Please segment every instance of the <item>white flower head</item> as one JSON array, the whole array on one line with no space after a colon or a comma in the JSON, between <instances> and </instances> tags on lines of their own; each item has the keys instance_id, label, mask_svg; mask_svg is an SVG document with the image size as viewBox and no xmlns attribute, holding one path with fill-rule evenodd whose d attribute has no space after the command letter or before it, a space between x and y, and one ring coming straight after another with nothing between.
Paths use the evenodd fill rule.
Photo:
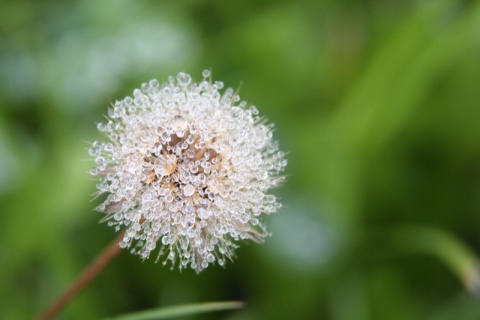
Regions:
<instances>
[{"instance_id":1,"label":"white flower head","mask_svg":"<svg viewBox=\"0 0 480 320\"><path fill-rule=\"evenodd\" d=\"M104 219L117 230L126 229L120 246L126 248L132 247L132 251L145 259L158 245L159 251L158 258L164 257L164 264L170 259L173 267L177 262L181 269L189 266L198 272L215 262L223 266L227 258L231 260L238 241L245 239L261 242L268 234L261 221L262 215L275 212L280 206L275 195L268 193L271 188L278 185L284 178L281 174L287 164L283 152L279 151L277 142L272 139L273 126L259 117L255 106L248 106L230 87L220 94L223 82L211 82L210 73L206 70L200 83L193 83L190 76L184 73L168 78L168 83L160 86L156 79L142 84L140 89L135 89L133 95L115 103L108 113L109 122L97 124L99 128L112 142L94 142L89 154L95 158L96 166L90 173L99 178L98 194L107 193L107 199L96 210L106 213Z\"/></svg>"}]
</instances>

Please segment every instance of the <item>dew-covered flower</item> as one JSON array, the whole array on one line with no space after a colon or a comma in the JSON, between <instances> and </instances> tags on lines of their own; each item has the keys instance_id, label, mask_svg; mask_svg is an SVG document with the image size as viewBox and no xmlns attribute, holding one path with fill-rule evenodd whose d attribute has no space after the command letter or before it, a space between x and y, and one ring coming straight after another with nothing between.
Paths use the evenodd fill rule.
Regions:
<instances>
[{"instance_id":1,"label":"dew-covered flower","mask_svg":"<svg viewBox=\"0 0 480 320\"><path fill-rule=\"evenodd\" d=\"M156 80L141 84L141 89L135 89L133 95L115 103L108 113L108 123L98 123L98 129L112 141L106 142L95 141L89 151L97 164L90 173L101 180L97 185L98 194L108 193L106 200L96 210L106 213L104 219L118 231L125 228L125 235L119 245L147 259L155 248L160 247L158 257L184 268L189 266L198 272L215 262L223 266L227 258L232 259L234 250L240 240L249 239L260 242L269 234L262 223L262 215L273 213L280 207L276 197L268 191L279 184L284 178L281 174L287 163L272 136L273 124L269 124L259 116L255 106L249 106L230 88L221 93L223 82L212 82L209 71L204 71L201 83L193 83L189 74L179 73L176 78L169 77L168 82L162 85Z\"/></svg>"}]
</instances>

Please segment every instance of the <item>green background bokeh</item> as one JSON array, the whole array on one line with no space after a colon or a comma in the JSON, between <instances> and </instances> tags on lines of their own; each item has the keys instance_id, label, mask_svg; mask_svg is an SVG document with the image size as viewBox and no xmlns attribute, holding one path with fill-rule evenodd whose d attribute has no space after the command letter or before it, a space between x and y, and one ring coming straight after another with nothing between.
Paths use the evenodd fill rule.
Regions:
<instances>
[{"instance_id":1,"label":"green background bokeh","mask_svg":"<svg viewBox=\"0 0 480 320\"><path fill-rule=\"evenodd\" d=\"M194 319L322 319L329 320L480 319L480 301L473 293L480 290L476 252L480 252L480 5L479 1L380 1L315 0L239 1L27 1L0 1L0 319L28 319L39 313L115 236L113 229L98 223L102 215L92 210L102 199L92 200L96 182L87 172L93 164L86 151L92 141L102 138L96 127L111 104L153 77L164 82L168 76L184 70L200 81L202 69L211 69L214 80L222 80L228 87L239 88L241 98L256 105L262 115L276 124L275 137L288 154L287 183L276 191L284 205L280 212L264 219L273 236L263 245L242 243L235 260L224 268L213 266L198 275L191 270L180 272L126 253L112 262L60 315L58 319L96 319L140 310L193 302L239 300L247 304L243 310L188 317Z\"/></svg>"}]
</instances>

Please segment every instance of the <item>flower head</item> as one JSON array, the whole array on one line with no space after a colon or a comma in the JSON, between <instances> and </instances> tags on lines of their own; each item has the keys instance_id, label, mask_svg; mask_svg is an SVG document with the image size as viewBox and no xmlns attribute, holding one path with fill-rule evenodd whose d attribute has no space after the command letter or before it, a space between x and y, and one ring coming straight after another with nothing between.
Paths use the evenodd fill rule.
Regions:
<instances>
[{"instance_id":1,"label":"flower head","mask_svg":"<svg viewBox=\"0 0 480 320\"><path fill-rule=\"evenodd\" d=\"M179 73L176 78L170 76L167 83L160 86L156 79L142 84L141 89L135 89L133 95L115 103L108 113L109 122L97 124L99 128L112 142L94 142L88 153L95 158L96 166L90 173L100 179L97 189L99 194L108 193L106 200L96 210L106 213L104 219L117 230L126 229L121 246L129 249L146 259L156 247L160 247L158 258L166 256L165 262L171 260L173 266L177 261L180 268L191 267L198 272L215 262L223 266L227 258L231 260L238 241L246 238L260 243L268 234L261 221L262 215L275 212L280 206L275 195L269 193L269 189L279 184L284 178L281 173L286 165L283 152L279 151L277 142L272 139L272 125L261 119L255 106L247 106L230 88L220 93L224 83L211 81L209 71L204 71L201 83L193 83L189 74Z\"/></svg>"}]
</instances>

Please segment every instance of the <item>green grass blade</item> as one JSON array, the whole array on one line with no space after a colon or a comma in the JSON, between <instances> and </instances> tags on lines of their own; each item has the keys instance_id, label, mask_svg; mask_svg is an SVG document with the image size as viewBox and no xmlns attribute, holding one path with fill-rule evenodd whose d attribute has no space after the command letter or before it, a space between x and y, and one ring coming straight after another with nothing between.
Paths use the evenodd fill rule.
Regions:
<instances>
[{"instance_id":1,"label":"green grass blade","mask_svg":"<svg viewBox=\"0 0 480 320\"><path fill-rule=\"evenodd\" d=\"M404 253L425 254L435 257L441 261L460 279L467 291L473 294L478 294L480 290L480 260L467 244L466 244L452 234L446 231L432 227L422 226L405 226L403 227L397 227L392 231L390 235L397 250Z\"/></svg>"},{"instance_id":2,"label":"green grass blade","mask_svg":"<svg viewBox=\"0 0 480 320\"><path fill-rule=\"evenodd\" d=\"M243 302L235 301L231 301L229 302L213 302L181 305L177 306L167 307L144 311L123 315L117 317L109 318L107 320L142 320L165 319L196 314L217 311L229 310L242 308L244 306Z\"/></svg>"}]
</instances>

